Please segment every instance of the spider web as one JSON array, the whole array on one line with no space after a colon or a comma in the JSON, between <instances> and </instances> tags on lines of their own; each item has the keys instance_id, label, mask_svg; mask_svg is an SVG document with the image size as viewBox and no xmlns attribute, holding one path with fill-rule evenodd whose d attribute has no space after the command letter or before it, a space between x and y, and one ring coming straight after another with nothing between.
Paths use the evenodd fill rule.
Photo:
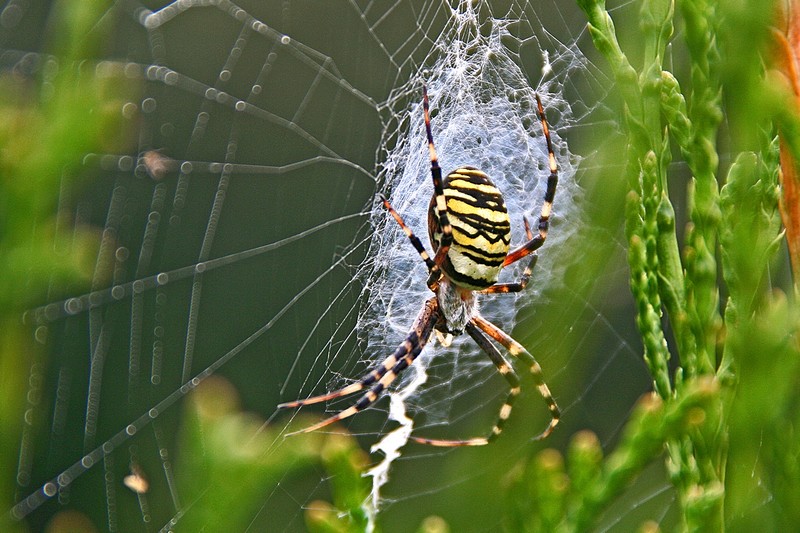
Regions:
<instances>
[{"instance_id":1,"label":"spider web","mask_svg":"<svg viewBox=\"0 0 800 533\"><path fill-rule=\"evenodd\" d=\"M85 154L84 167L93 185L61 196L58 210L70 213L73 224L100 227L98 257L90 288L50 287L51 298L24 317L51 355L33 364L17 474L19 503L10 512L37 530L65 509L82 511L101 529L132 531L177 528L190 506L175 480L174 465L180 452L174 428L181 425L184 400L207 377L223 377L234 385L244 408L258 413L280 430L266 456L291 443L286 434L295 414L277 412L276 404L332 390L352 382L401 343L426 297L425 268L401 231L379 206L375 194L383 191L427 246L425 218L431 187L420 100L423 81L431 94L433 132L444 172L464 163L486 170L505 195L513 227L512 243L523 242L522 215L535 220L541 207L547 156L540 126L531 107L534 90L543 97L561 173L550 234L526 292L483 299L482 314L516 336L538 359L563 413L563 423L548 445L562 446L577 428L590 427L611 445L634 400L650 383L632 339L632 321L614 317L626 303L604 284L570 279L569 268L582 260L577 229L590 226L576 149L584 130L600 126L590 97L600 75L580 49L588 42L576 7L554 2L335 1L306 6L291 2L204 0L144 3L116 0L100 22L115 27L115 37L106 57L90 59L99 74L129 79L142 93L122 109L129 152ZM460 438L484 435L493 423L508 387L470 340L458 337L448 349L435 342L393 388L391 403L384 399L344 424L372 454L373 493L365 508L378 512L385 531L405 531L428 515L442 515L457 532L493 529L499 520L478 512L502 504L498 491L472 493L474 484L493 484L533 447L522 435L536 435L546 424L546 410L529 383L501 440L480 450L439 450L404 444L408 434ZM251 515L250 530L303 531L303 512L327 494L330 478L313 471L300 480L280 477ZM2 10L2 68L33 77L55 61L28 38L48 14L23 0L9 1ZM616 516L627 516L651 501L666 515L672 495L656 471L651 492L637 495ZM597 231L612 253L606 278L627 283L617 234ZM151 496L131 493L121 484L133 464L147 471ZM351 404L346 398L326 406L329 415ZM502 282L518 277L521 269L509 269Z\"/></svg>"}]
</instances>

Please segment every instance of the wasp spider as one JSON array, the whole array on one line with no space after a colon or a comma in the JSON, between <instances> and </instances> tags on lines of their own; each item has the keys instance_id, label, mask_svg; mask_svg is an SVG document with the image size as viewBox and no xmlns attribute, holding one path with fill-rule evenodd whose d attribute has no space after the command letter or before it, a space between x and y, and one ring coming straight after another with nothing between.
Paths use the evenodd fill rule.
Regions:
<instances>
[{"instance_id":1,"label":"wasp spider","mask_svg":"<svg viewBox=\"0 0 800 533\"><path fill-rule=\"evenodd\" d=\"M333 392L279 405L283 409L326 401L368 389L355 404L337 414L298 432L310 432L351 416L371 405L402 371L414 363L435 330L447 335L456 335L465 331L487 355L510 386L509 394L500 410L498 420L488 436L459 440L447 440L412 437L415 442L436 446L477 446L487 444L500 434L520 390L520 379L510 364L491 341L495 341L528 366L539 391L550 411L551 422L535 439L545 439L560 421L560 411L543 378L540 364L523 346L478 313L476 294L520 292L526 287L537 256L534 252L545 242L558 176L558 171L546 118L540 98L536 95L537 110L542 125L549 158L549 175L536 233L532 233L528 220L523 217L527 238L526 243L510 252L510 220L502 194L483 171L467 166L461 167L442 178L431 130L427 89L423 87L423 107L434 191L428 210L428 232L435 253L433 259L384 196L381 202L401 227L429 270L428 286L434 294L424 305L407 337L393 353L359 381ZM517 283L496 283L501 270L527 256L531 257Z\"/></svg>"}]
</instances>

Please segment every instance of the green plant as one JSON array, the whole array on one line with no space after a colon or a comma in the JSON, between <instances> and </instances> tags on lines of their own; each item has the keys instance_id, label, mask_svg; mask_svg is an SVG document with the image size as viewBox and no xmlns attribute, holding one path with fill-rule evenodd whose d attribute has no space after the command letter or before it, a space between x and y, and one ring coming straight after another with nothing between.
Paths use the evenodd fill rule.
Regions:
<instances>
[{"instance_id":1,"label":"green plant","mask_svg":"<svg viewBox=\"0 0 800 533\"><path fill-rule=\"evenodd\" d=\"M638 44L643 52L640 66L635 68L619 44L616 27L602 0L580 0L594 45L610 66L617 89L618 124L625 140L625 177L628 189L625 227L632 288L645 361L653 377L653 396L647 397L627 425L621 443L604 459L597 439L585 432L574 436L566 463L554 451L544 451L516 481L521 494L512 516L517 531L585 531L595 524L599 515L652 460L662 456L677 497L680 531L787 530L797 523L800 492L797 457L800 447L795 436L799 352L796 337L799 317L791 299L774 286L769 274L783 241L778 210L779 161L774 122L782 127L787 146L795 147L793 120L780 111L786 96L764 82L764 56L773 10L772 2L722 3L699 1L645 0L640 3ZM682 83L666 66L666 54L683 45L691 63L688 76ZM669 169L677 153L692 174L685 191L676 188ZM682 228L677 225L673 202L685 193L688 223ZM680 24L683 43L674 38L674 24ZM726 117L728 143L719 131ZM751 501L763 490L764 503Z\"/></svg>"},{"instance_id":2,"label":"green plant","mask_svg":"<svg viewBox=\"0 0 800 533\"><path fill-rule=\"evenodd\" d=\"M77 170L84 154L100 146L119 123L121 97L130 87L119 84L116 78L99 76L78 62L93 54L102 42L102 32L92 32L99 16L107 6L102 0L77 3L55 2L47 45L59 55L49 57L36 79L5 72L0 78L0 195L0 370L0 506L4 510L10 509L13 501L19 438L26 398L26 381L31 365L44 362L29 328L19 322L24 310L44 298L49 283L56 281L70 284L85 283L89 275L96 236L86 228L79 228L67 235L60 233L56 205L60 191L74 188L82 176ZM8 515L4 512L0 521L0 528L8 532L20 527L18 522L6 522ZM36 338L42 341L46 331L36 331Z\"/></svg>"},{"instance_id":3,"label":"green plant","mask_svg":"<svg viewBox=\"0 0 800 533\"><path fill-rule=\"evenodd\" d=\"M176 481L187 504L175 526L178 531L243 531L258 524L265 497L289 477L321 466L330 480L331 503L320 500L309 502L306 513L306 527L313 532L343 533L366 530L368 520L362 505L369 493L369 480L361 475L367 463L367 457L352 437L342 434L310 433L288 440L280 436L280 428L268 426L254 414L242 412L238 404L238 394L229 382L213 375L206 380L190 395L181 424L179 446L179 459L176 465ZM306 422L298 419L298 426Z\"/></svg>"}]
</instances>

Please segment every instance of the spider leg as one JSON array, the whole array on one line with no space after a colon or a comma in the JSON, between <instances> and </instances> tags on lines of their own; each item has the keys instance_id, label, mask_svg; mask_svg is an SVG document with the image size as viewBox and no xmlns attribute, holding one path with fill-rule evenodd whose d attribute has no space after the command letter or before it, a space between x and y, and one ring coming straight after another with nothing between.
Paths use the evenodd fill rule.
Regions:
<instances>
[{"instance_id":1,"label":"spider leg","mask_svg":"<svg viewBox=\"0 0 800 533\"><path fill-rule=\"evenodd\" d=\"M466 331L489 357L499 372L509 384L510 388L507 398L500 409L497 421L489 437L476 438L461 440L447 440L411 437L411 439L422 444L443 447L474 446L485 445L497 438L503 430L503 426L510 415L513 404L520 392L520 380L513 368L485 335L476 326L471 320L466 326Z\"/></svg>"},{"instance_id":2,"label":"spider leg","mask_svg":"<svg viewBox=\"0 0 800 533\"><path fill-rule=\"evenodd\" d=\"M549 220L551 212L558 179L558 168L555 157L550 136L549 128L540 97L536 93L537 110L541 123L547 147L550 173L548 179L543 203L537 225L538 234L532 238L524 245L509 253L503 263L503 267L507 266L534 252L545 242L549 227Z\"/></svg>"},{"instance_id":3,"label":"spider leg","mask_svg":"<svg viewBox=\"0 0 800 533\"><path fill-rule=\"evenodd\" d=\"M384 195L380 195L381 199L384 206L401 227L422 259L425 263L430 274L435 269L437 269L435 262L430 257L430 256L419 239L405 223L399 214L391 205Z\"/></svg>"},{"instance_id":4,"label":"spider leg","mask_svg":"<svg viewBox=\"0 0 800 533\"><path fill-rule=\"evenodd\" d=\"M429 101L426 85L423 85L423 103L424 119L431 163L431 172L434 189L434 197L438 226L441 230L442 234L434 259L435 265L431 271L428 282L429 287L433 286L439 279L441 273L440 268L447 254L452 242L452 227L449 222L443 186L442 172L438 162L438 156L435 149L430 120Z\"/></svg>"},{"instance_id":5,"label":"spider leg","mask_svg":"<svg viewBox=\"0 0 800 533\"><path fill-rule=\"evenodd\" d=\"M532 354L529 352L520 344L499 328L487 320L480 316L476 316L471 320L479 329L502 345L513 355L521 359L526 363L530 365L530 371L537 386L539 392L547 405L550 412L551 420L547 428L533 440L540 440L546 438L553 430L560 420L560 410L549 389L544 380L541 367Z\"/></svg>"},{"instance_id":6,"label":"spider leg","mask_svg":"<svg viewBox=\"0 0 800 533\"><path fill-rule=\"evenodd\" d=\"M525 289L530 278L533 269L538 259L538 256L535 252L531 254L531 258L528 264L524 270L518 282L510 283L497 283L479 292L484 294L497 293L509 293L520 292ZM523 217L524 224L528 241L533 240L533 235L527 217Z\"/></svg>"},{"instance_id":7,"label":"spider leg","mask_svg":"<svg viewBox=\"0 0 800 533\"><path fill-rule=\"evenodd\" d=\"M381 394L394 380L401 372L411 365L427 343L435 324L440 317L438 303L435 297L428 300L415 321L411 331L407 337L389 357L358 382L334 392L302 400L280 404L278 408L294 407L316 403L354 393L371 385L371 387L355 404L339 413L309 427L287 434L286 436L310 432L351 416L366 408L377 400Z\"/></svg>"}]
</instances>

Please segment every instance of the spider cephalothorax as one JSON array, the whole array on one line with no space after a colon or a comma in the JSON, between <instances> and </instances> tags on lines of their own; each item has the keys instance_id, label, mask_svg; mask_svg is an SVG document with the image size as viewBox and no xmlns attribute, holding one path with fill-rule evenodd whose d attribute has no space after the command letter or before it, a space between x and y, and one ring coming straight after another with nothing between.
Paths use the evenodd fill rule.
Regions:
<instances>
[{"instance_id":1,"label":"spider cephalothorax","mask_svg":"<svg viewBox=\"0 0 800 533\"><path fill-rule=\"evenodd\" d=\"M510 220L502 194L485 173L473 167L462 166L442 178L431 130L427 90L423 86L423 108L434 190L428 212L428 232L435 255L432 259L423 245L384 197L382 203L404 231L428 268L428 286L435 294L425 303L405 341L388 357L359 381L331 393L282 404L278 407L294 407L320 402L369 389L354 405L337 414L300 431L312 431L353 415L371 405L402 371L412 364L427 343L435 329L447 335L457 335L466 332L488 356L509 385L510 391L500 411L497 422L488 436L461 440L448 440L410 437L417 442L437 446L473 446L486 444L499 435L520 390L520 382L517 374L492 342L497 342L511 354L527 363L539 391L549 409L551 420L547 428L535 438L546 438L560 421L560 411L543 379L541 368L535 358L519 343L479 314L476 294L520 292L527 285L536 256L535 252L546 240L552 204L558 179L558 169L542 104L538 94L535 98L548 153L550 170L535 236L527 220L523 217L527 240L525 244L509 252L511 235ZM517 283L496 283L502 269L528 256L530 260Z\"/></svg>"}]
</instances>

